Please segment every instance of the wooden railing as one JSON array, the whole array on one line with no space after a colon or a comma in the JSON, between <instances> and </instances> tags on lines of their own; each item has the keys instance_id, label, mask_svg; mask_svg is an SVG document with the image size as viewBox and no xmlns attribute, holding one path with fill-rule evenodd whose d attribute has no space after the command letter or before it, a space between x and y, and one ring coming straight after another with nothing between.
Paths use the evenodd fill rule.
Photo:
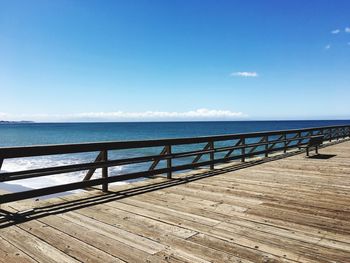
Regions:
<instances>
[{"instance_id":1,"label":"wooden railing","mask_svg":"<svg viewBox=\"0 0 350 263\"><path fill-rule=\"evenodd\" d=\"M0 198L0 204L29 198L101 185L103 191L108 191L108 183L157 175L166 174L168 179L172 178L172 172L187 170L207 166L214 170L215 164L238 160L245 162L248 157L259 156L267 157L274 152L286 152L290 149L298 149L298 146L306 144L312 135L324 135L324 141L342 140L350 137L350 125L347 126L332 126L313 128L239 134L186 138L150 140L71 144L38 146L0 148L0 170L4 159L78 153L97 152L97 156L94 162L58 166L27 170L0 173L0 182L4 182L74 172L87 171L86 175L82 181L13 193L3 194ZM108 156L109 151L148 148L163 147L160 154L118 159L113 159ZM118 166L141 163L150 164L149 168L141 171L113 176L109 176L108 168ZM187 151L173 151L177 146L204 145L203 149ZM102 169L102 178L91 179L96 169ZM174 164L180 157L190 161L184 164ZM160 161L165 161L165 167L159 167Z\"/></svg>"}]
</instances>

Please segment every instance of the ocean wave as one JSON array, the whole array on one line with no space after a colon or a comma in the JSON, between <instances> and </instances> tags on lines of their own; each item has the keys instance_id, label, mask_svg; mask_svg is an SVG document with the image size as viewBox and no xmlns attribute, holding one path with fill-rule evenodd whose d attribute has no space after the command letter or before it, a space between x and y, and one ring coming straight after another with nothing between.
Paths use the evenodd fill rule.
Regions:
<instances>
[{"instance_id":1,"label":"ocean wave","mask_svg":"<svg viewBox=\"0 0 350 263\"><path fill-rule=\"evenodd\" d=\"M44 157L16 158L12 159L5 159L2 167L0 173L0 177L2 172L12 172L33 169L66 165L82 163L92 161L84 157L78 157L64 158L56 156L46 156ZM17 180L11 181L6 182L6 184L17 185L27 188L34 189L59 185L82 181L87 171L79 171L81 172L76 172L46 176L34 178ZM112 176L121 174L123 170L123 166L119 166L115 167L109 167L109 174ZM92 178L101 178L102 174L101 169L97 169L94 174ZM115 184L124 184L127 182L116 182Z\"/></svg>"}]
</instances>

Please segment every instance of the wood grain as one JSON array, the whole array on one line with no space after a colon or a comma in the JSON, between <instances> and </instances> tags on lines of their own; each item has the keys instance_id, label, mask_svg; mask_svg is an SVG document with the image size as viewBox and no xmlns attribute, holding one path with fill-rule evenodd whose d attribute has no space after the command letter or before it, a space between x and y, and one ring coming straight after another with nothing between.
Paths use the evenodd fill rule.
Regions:
<instances>
[{"instance_id":1,"label":"wood grain","mask_svg":"<svg viewBox=\"0 0 350 263\"><path fill-rule=\"evenodd\" d=\"M231 164L216 167L213 171L202 169L185 174L173 174L173 179L156 178L118 186L110 185L109 193L102 193L97 190L83 191L77 194L36 201L32 200L22 201L1 205L2 209L12 213L21 212L14 219L9 218L0 220L0 262L177 262L336 262L346 263L350 261L350 142L345 142L320 149L321 155L315 158L305 158L304 153L236 170L230 170ZM33 211L23 212L34 207Z\"/></svg>"}]
</instances>

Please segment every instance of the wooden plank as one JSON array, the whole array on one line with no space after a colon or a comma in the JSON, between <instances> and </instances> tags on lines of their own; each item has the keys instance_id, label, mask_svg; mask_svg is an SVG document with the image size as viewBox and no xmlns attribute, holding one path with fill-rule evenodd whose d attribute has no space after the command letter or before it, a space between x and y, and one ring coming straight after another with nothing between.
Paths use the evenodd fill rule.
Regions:
<instances>
[{"instance_id":1,"label":"wooden plank","mask_svg":"<svg viewBox=\"0 0 350 263\"><path fill-rule=\"evenodd\" d=\"M107 210L102 208L98 206L93 209L84 208L77 211L81 215L89 217L101 222L107 223L111 225L121 225L126 228L127 227L133 227L139 231L131 231L137 233L142 236L154 237L154 240L162 236L168 236L170 235L185 239L195 234L195 231L191 231L180 226L173 226L163 223L158 220L154 220L143 216L136 215L132 213L126 211L122 211L117 209L111 209ZM144 235L145 232L148 235Z\"/></svg>"},{"instance_id":2,"label":"wooden plank","mask_svg":"<svg viewBox=\"0 0 350 263\"><path fill-rule=\"evenodd\" d=\"M222 251L231 251L237 256L243 259L249 260L253 262L276 262L274 263L281 262L294 262L287 259L282 256L277 256L261 251L257 250L255 244L253 247L243 246L238 245L232 241L232 238L230 238L230 241L219 238L214 237L211 235L199 234L190 238L190 240L205 246L209 246L217 250Z\"/></svg>"},{"instance_id":3,"label":"wooden plank","mask_svg":"<svg viewBox=\"0 0 350 263\"><path fill-rule=\"evenodd\" d=\"M58 262L67 263L78 263L79 261L71 257L59 250L53 247L44 241L25 231L15 226L1 229L0 232L1 237L11 243L22 251L25 251L26 254L37 261L42 262L54 263Z\"/></svg>"},{"instance_id":4,"label":"wooden plank","mask_svg":"<svg viewBox=\"0 0 350 263\"><path fill-rule=\"evenodd\" d=\"M251 229L250 226L235 224L232 220L233 224L226 225L217 234L222 235L242 237L264 244L294 253L299 256L300 259L304 257L317 262L328 262L331 260L335 262L345 262L344 260L349 257L349 244L342 244L339 242L334 246L331 244L333 240L328 240L328 242L318 243L324 239L324 236L318 236L310 237L306 235L297 235L291 231L290 232L286 232L277 228L272 228L275 232L271 232L267 229L255 227ZM216 226L214 231L214 233L217 229ZM290 257L288 258L292 259L294 258Z\"/></svg>"},{"instance_id":5,"label":"wooden plank","mask_svg":"<svg viewBox=\"0 0 350 263\"><path fill-rule=\"evenodd\" d=\"M320 240L318 239L317 239L318 241ZM114 202L114 204L115 204L115 203ZM191 239L191 238L190 237L190 239Z\"/></svg>"},{"instance_id":6,"label":"wooden plank","mask_svg":"<svg viewBox=\"0 0 350 263\"><path fill-rule=\"evenodd\" d=\"M132 233L105 223L101 221L98 221L94 218L82 215L78 213L73 213L69 212L69 213L61 215L60 216L65 219L69 220L69 221L79 225L87 228L103 235L119 241L127 245L150 254L155 254L161 251L166 249L166 246L138 235Z\"/></svg>"},{"instance_id":7,"label":"wooden plank","mask_svg":"<svg viewBox=\"0 0 350 263\"><path fill-rule=\"evenodd\" d=\"M190 258L194 258L193 262L209 262L210 260L219 259L223 260L220 262L231 262L236 258L226 253L218 253L214 250L185 240L174 235L170 235L170 232L157 231L156 226L162 225L158 223L153 225L153 227L147 224L145 226L146 221L150 222L148 218L139 217L142 221L138 224L133 223L136 217L129 213L120 213L120 211L113 211L113 217L112 214L106 215L102 220L103 211L95 212L89 216L93 216L98 218L104 222L113 225L118 225L122 224L124 229L135 233L136 232L143 235L146 235L150 238L161 241L163 243L171 247L171 251L174 251L183 255L190 256ZM136 259L129 255L129 258L124 257L122 258L130 261ZM121 214L126 219L120 220L117 216ZM135 258L144 258L148 256L143 257L139 255ZM87 210L88 209L84 209L84 215ZM125 220L128 222L125 225ZM131 261L134 262L139 262L137 261ZM200 261L197 259L202 259Z\"/></svg>"},{"instance_id":8,"label":"wooden plank","mask_svg":"<svg viewBox=\"0 0 350 263\"><path fill-rule=\"evenodd\" d=\"M177 179L182 184L174 184L168 180L160 178L119 186L112 186L108 194L102 194L97 191L86 192L35 202L19 202L2 205L3 209L10 211L13 206L18 212L35 206L35 210L23 216L29 221L14 225L0 228L0 242L5 244L0 252L4 255L9 254L12 260L16 259L13 253L22 253L24 261L45 262L44 254L51 253L47 262L76 260L86 262L101 262L113 260L132 262L268 262L347 262L350 257L350 210L349 206L350 174L350 141L323 148L322 153L336 155L329 159L306 159L302 154L238 170L230 169L229 165L215 167L226 172L193 181L188 179L204 173L210 173L209 169L194 171L185 176L174 176L174 183Z\"/></svg>"},{"instance_id":9,"label":"wooden plank","mask_svg":"<svg viewBox=\"0 0 350 263\"><path fill-rule=\"evenodd\" d=\"M17 248L0 236L0 262L3 263L28 263L37 262L22 251Z\"/></svg>"},{"instance_id":10,"label":"wooden plank","mask_svg":"<svg viewBox=\"0 0 350 263\"><path fill-rule=\"evenodd\" d=\"M79 240L111 255L124 261L129 262L142 262L149 254L126 244L115 239L95 231L94 229L86 228L86 227L66 219L66 217L58 216L56 217L45 217L39 220L44 223L49 225L55 228L59 228L63 232L74 237Z\"/></svg>"},{"instance_id":11,"label":"wooden plank","mask_svg":"<svg viewBox=\"0 0 350 263\"><path fill-rule=\"evenodd\" d=\"M23 223L17 226L23 230L29 232L34 236L42 240L69 256L78 260L82 262L92 262L90 263L99 262L125 262L98 249L62 232L58 229L51 227L48 225L36 220L31 221Z\"/></svg>"}]
</instances>

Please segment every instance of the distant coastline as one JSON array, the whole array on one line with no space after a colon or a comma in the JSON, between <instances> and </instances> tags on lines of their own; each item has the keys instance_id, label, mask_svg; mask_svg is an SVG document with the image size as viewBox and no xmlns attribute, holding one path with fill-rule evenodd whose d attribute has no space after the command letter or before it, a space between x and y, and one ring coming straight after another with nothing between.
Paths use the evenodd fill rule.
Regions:
<instances>
[{"instance_id":1,"label":"distant coastline","mask_svg":"<svg viewBox=\"0 0 350 263\"><path fill-rule=\"evenodd\" d=\"M0 120L0 124L21 124L26 123L24 124L29 123L34 123L34 121L24 121L26 120L22 121L6 121Z\"/></svg>"}]
</instances>

